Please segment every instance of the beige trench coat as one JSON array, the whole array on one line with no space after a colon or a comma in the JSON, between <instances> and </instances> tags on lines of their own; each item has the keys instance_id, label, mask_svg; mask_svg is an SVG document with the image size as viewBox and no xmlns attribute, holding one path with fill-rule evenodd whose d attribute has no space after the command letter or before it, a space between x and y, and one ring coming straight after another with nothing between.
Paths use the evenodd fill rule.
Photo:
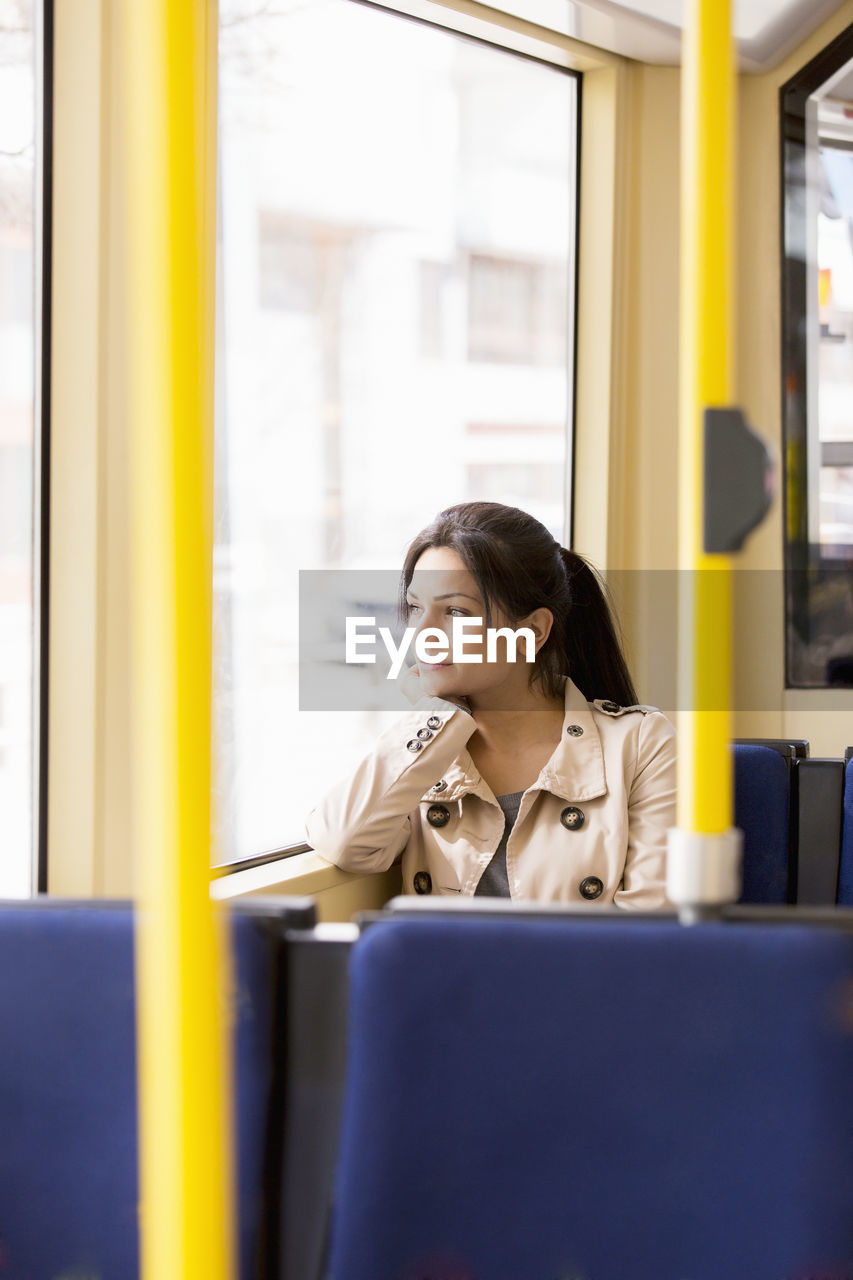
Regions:
<instances>
[{"instance_id":1,"label":"beige trench coat","mask_svg":"<svg viewBox=\"0 0 853 1280\"><path fill-rule=\"evenodd\" d=\"M609 701L587 702L574 684L567 679L562 741L525 793L507 845L507 869L511 898L573 904L587 902L640 909L665 906L665 831L675 824L675 738L673 726L659 710L649 707L620 707ZM380 738L352 776L331 790L307 820L307 839L319 855L349 872L385 871L402 852L404 891L439 895L472 895L504 832L504 814L465 747L477 727L471 714L438 697L423 698Z\"/></svg>"}]
</instances>

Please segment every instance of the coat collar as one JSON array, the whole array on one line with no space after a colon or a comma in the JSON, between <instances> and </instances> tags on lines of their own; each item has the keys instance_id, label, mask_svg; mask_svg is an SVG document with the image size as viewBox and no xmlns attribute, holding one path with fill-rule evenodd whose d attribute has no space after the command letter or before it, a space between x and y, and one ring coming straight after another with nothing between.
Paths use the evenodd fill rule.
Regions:
<instances>
[{"instance_id":1,"label":"coat collar","mask_svg":"<svg viewBox=\"0 0 853 1280\"><path fill-rule=\"evenodd\" d=\"M565 709L560 743L542 769L537 780L529 790L545 790L569 801L589 800L605 794L607 789L600 733L594 718L592 706L570 679L566 679L564 693ZM439 792L430 789L424 800L456 800L469 793L476 793L489 800L493 799L491 791L482 778L467 750L463 750L444 775L446 786ZM571 727L581 728L582 733L569 733Z\"/></svg>"}]
</instances>

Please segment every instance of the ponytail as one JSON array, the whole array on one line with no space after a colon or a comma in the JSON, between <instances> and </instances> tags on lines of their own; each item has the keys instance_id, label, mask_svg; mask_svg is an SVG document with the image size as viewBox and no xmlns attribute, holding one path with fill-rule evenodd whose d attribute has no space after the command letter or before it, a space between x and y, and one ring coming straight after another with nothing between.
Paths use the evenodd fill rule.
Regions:
<instances>
[{"instance_id":1,"label":"ponytail","mask_svg":"<svg viewBox=\"0 0 853 1280\"><path fill-rule=\"evenodd\" d=\"M603 697L623 705L637 704L638 698L622 649L607 588L591 565L578 553L560 547L560 555L565 569L571 596L571 603L564 630L563 646L568 673L588 701Z\"/></svg>"}]
</instances>

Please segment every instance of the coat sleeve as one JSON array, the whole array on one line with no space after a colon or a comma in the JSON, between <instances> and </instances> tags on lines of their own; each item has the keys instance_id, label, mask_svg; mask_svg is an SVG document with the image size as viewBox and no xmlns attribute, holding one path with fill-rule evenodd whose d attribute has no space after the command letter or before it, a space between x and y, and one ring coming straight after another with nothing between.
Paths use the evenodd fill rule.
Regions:
<instances>
[{"instance_id":1,"label":"coat sleeve","mask_svg":"<svg viewBox=\"0 0 853 1280\"><path fill-rule=\"evenodd\" d=\"M434 784L440 780L477 728L473 716L454 704L438 697L421 697L412 710L380 735L374 748L360 763L352 775L331 789L309 815L306 824L307 841L321 857L349 872L386 871L406 846L411 832L411 813ZM412 751L408 744L419 742L421 747Z\"/></svg>"},{"instance_id":2,"label":"coat sleeve","mask_svg":"<svg viewBox=\"0 0 853 1280\"><path fill-rule=\"evenodd\" d=\"M674 726L661 712L644 713L639 729L637 766L628 800L628 849L621 887L614 896L614 904L624 908L646 910L670 906L665 894L667 830L676 823L676 743Z\"/></svg>"}]
</instances>

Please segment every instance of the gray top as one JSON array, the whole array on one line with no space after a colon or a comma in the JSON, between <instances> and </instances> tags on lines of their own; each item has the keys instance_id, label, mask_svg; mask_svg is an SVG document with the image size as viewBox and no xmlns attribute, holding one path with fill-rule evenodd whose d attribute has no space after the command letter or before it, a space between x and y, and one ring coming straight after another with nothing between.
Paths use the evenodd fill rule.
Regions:
<instances>
[{"instance_id":1,"label":"gray top","mask_svg":"<svg viewBox=\"0 0 853 1280\"><path fill-rule=\"evenodd\" d=\"M510 893L506 863L506 854L508 839L518 813L523 792L518 792L495 797L503 811L505 820L504 831L499 844L491 860L485 869L475 889L475 896L511 897Z\"/></svg>"}]
</instances>

